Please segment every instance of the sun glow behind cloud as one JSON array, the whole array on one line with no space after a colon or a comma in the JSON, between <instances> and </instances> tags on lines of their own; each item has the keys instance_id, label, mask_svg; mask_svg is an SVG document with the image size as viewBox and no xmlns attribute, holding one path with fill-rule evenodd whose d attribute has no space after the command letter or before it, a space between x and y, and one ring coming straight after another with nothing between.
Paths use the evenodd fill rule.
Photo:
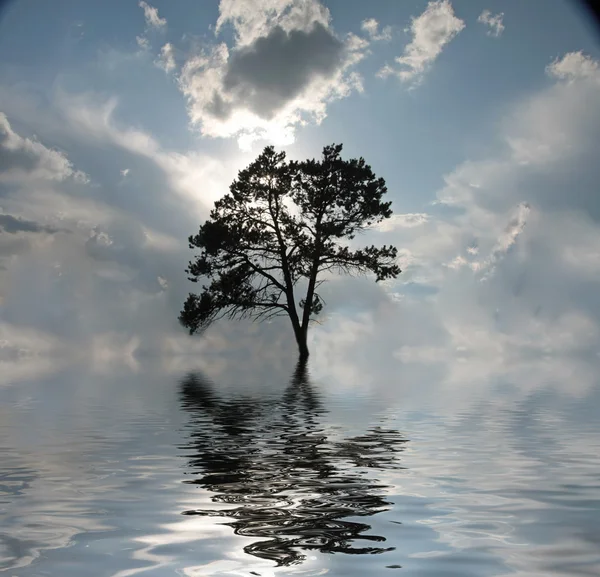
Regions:
<instances>
[{"instance_id":1,"label":"sun glow behind cloud","mask_svg":"<svg viewBox=\"0 0 600 577\"><path fill-rule=\"evenodd\" d=\"M235 40L231 46L221 42L190 57L184 64L178 77L179 87L187 99L191 122L205 136L229 138L236 137L242 149L248 150L254 141L260 140L282 146L293 143L297 127L310 123L322 123L329 104L362 89L362 80L354 68L365 56L369 42L351 33L340 39L331 29L329 11L316 0L305 2L287 0L274 4L267 2L256 4L250 11L244 1L221 3L216 33L228 25L233 27Z\"/></svg>"}]
</instances>

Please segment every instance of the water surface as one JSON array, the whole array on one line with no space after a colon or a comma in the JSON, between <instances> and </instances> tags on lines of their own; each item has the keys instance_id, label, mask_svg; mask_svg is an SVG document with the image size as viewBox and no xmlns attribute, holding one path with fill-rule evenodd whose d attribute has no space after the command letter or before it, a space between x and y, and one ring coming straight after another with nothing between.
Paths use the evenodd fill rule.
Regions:
<instances>
[{"instance_id":1,"label":"water surface","mask_svg":"<svg viewBox=\"0 0 600 577\"><path fill-rule=\"evenodd\" d=\"M147 576L330 575L457 575L600 575L600 394L597 387L576 394L547 387L523 388L517 383L485 383L467 395L428 382L426 387L399 382L353 389L290 365L288 374L274 374L258 386L220 381L197 371L166 371L142 363L136 370L92 371L74 368L5 384L0 389L0 569L14 576Z\"/></svg>"}]
</instances>

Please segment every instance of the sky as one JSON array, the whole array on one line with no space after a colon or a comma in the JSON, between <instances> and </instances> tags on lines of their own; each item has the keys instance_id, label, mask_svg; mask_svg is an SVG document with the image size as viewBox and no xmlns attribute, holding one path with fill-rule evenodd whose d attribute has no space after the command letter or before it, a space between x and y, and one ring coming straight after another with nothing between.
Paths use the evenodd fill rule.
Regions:
<instances>
[{"instance_id":1,"label":"sky","mask_svg":"<svg viewBox=\"0 0 600 577\"><path fill-rule=\"evenodd\" d=\"M63 360L91 362L92 366L124 365L134 370L148 356L164 358L169 366L201 365L208 372L230 371L229 379L242 379L248 362L268 369L296 349L287 322L255 325L245 322L217 325L201 337L189 337L176 321L183 301L193 287L183 272L192 254L187 241L237 174L269 143L298 159L317 157L326 144L343 142L345 157L363 156L388 185L394 217L355 242L397 245L402 273L395 281L376 284L369 278L331 278L323 291L327 309L310 336L313 368L346 387L387 386L405 380L446 385L451 392L491 380L529 390L559 386L569 394L586 396L597 382L600 336L600 200L598 196L600 128L600 48L598 31L577 3L568 1L472 0L435 1L281 0L41 2L22 0L5 3L0 14L0 361L2 378L11 382ZM233 350L238 356L237 369L223 360Z\"/></svg>"}]
</instances>

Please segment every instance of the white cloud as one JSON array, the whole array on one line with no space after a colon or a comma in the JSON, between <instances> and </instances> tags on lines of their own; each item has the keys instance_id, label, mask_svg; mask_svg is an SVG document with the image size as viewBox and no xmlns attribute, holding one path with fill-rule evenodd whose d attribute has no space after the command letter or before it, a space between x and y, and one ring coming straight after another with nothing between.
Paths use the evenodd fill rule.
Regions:
<instances>
[{"instance_id":1,"label":"white cloud","mask_svg":"<svg viewBox=\"0 0 600 577\"><path fill-rule=\"evenodd\" d=\"M446 374L447 383L455 386L489 382L490 378L503 378L532 389L538 387L561 386L561 381L571 372L578 372L583 382L578 382L570 392L563 387L563 391L578 394L587 390L594 384L594 377L590 374L585 375L585 365L570 357L586 347L585 343L598 342L598 325L582 314L569 311L549 321L540 321L529 317L519 326L519 330L509 333L491 330L476 324L453 322L446 325L450 340L445 346L421 346L403 345L394 354L404 365L419 364L438 364L450 369ZM524 376L535 380L528 383L524 382Z\"/></svg>"},{"instance_id":2,"label":"white cloud","mask_svg":"<svg viewBox=\"0 0 600 577\"><path fill-rule=\"evenodd\" d=\"M231 24L236 34L236 46L242 47L252 44L259 38L266 36L276 27L280 27L287 32L300 29L306 31L310 30L315 23L320 24L325 27L329 27L330 15L328 9L317 0L221 0L219 4L219 17L216 24L215 33L218 34L225 25Z\"/></svg>"},{"instance_id":3,"label":"white cloud","mask_svg":"<svg viewBox=\"0 0 600 577\"><path fill-rule=\"evenodd\" d=\"M146 25L150 28L161 28L166 26L167 22L165 18L159 17L158 13L158 9L150 5L143 0L141 0L138 5L143 9Z\"/></svg>"},{"instance_id":4,"label":"white cloud","mask_svg":"<svg viewBox=\"0 0 600 577\"><path fill-rule=\"evenodd\" d=\"M164 70L168 73L172 71L176 68L176 64L174 54L174 49L172 43L166 43L161 49L160 53L156 61L155 60L156 65Z\"/></svg>"},{"instance_id":5,"label":"white cloud","mask_svg":"<svg viewBox=\"0 0 600 577\"><path fill-rule=\"evenodd\" d=\"M390 302L366 305L352 330L369 334L355 344L336 334L346 326L333 320L339 297L329 296L331 318L326 329L316 329L313 336L320 370L328 371L326 358L332 354L348 363L346 372L365 387L388 387L380 371L373 377L372 366L389 371L390 381L402 374L403 382L425 383L429 378L448 385L446 402L459 402L453 397L459 390L463 402L483 381L507 382L528 394L535 389L559 388L563 394L586 395L597 382L600 335L600 203L596 194L600 168L594 159L600 142L600 84L595 80L595 60L573 56L558 59L557 82L514 103L501 123L495 151L486 158L466 161L444 177L436 208L421 224L412 228L393 223L382 233L383 241L402 248L402 276L385 286ZM424 297L417 293L424 286L434 289ZM524 145L516 151L515 141ZM563 382L574 383L566 389ZM411 327L399 332L397 327Z\"/></svg>"},{"instance_id":6,"label":"white cloud","mask_svg":"<svg viewBox=\"0 0 600 577\"><path fill-rule=\"evenodd\" d=\"M151 47L147 38L143 36L136 36L136 41L140 49L144 51L149 49Z\"/></svg>"},{"instance_id":7,"label":"white cloud","mask_svg":"<svg viewBox=\"0 0 600 577\"><path fill-rule=\"evenodd\" d=\"M583 154L588 154L588 162L592 163L592 150L597 141L598 122L596 118L600 75L598 68L598 62L578 53L568 53L564 58L556 60L548 67L549 74L558 80L548 90L530 99L526 99L512 117L505 124L506 141L510 149L514 160L532 169L563 167ZM548 193L566 200L567 196L554 185L549 187ZM581 194L571 194L570 201L584 200ZM585 201L587 209L591 207L592 195L587 195Z\"/></svg>"},{"instance_id":8,"label":"white cloud","mask_svg":"<svg viewBox=\"0 0 600 577\"><path fill-rule=\"evenodd\" d=\"M518 238L522 233L527 223L528 216L531 210L529 205L523 202L518 205L516 209L511 211L512 213L508 223L496 239L487 257L480 260L475 260L474 257L478 256L480 252L479 247L467 246L465 251L467 256L459 255L444 265L448 268L456 270L466 267L477 273L482 281L489 280L495 272L496 264L504 258L517 241Z\"/></svg>"},{"instance_id":9,"label":"white cloud","mask_svg":"<svg viewBox=\"0 0 600 577\"><path fill-rule=\"evenodd\" d=\"M369 37L370 41L387 41L391 40L392 34L392 30L391 26L386 26L379 31L379 25L378 21L374 18L364 20L361 24L361 29L366 32Z\"/></svg>"},{"instance_id":10,"label":"white cloud","mask_svg":"<svg viewBox=\"0 0 600 577\"><path fill-rule=\"evenodd\" d=\"M494 15L487 9L482 12L478 18L478 22L488 26L487 35L495 37L499 37L503 32L505 28L503 21L504 13L499 13Z\"/></svg>"},{"instance_id":11,"label":"white cloud","mask_svg":"<svg viewBox=\"0 0 600 577\"><path fill-rule=\"evenodd\" d=\"M464 257L460 255L458 255L452 260L448 263L446 265L448 268L453 269L459 269L465 266L470 266L470 262Z\"/></svg>"},{"instance_id":12,"label":"white cloud","mask_svg":"<svg viewBox=\"0 0 600 577\"><path fill-rule=\"evenodd\" d=\"M438 0L429 2L425 11L417 17L412 19L410 30L413 39L405 48L403 55L394 60L401 68L397 68L387 65L379 71L379 76L383 77L394 75L404 82L411 82L414 86L421 82L426 72L434 61L438 58L444 48L465 26L464 21L455 16L450 0Z\"/></svg>"},{"instance_id":13,"label":"white cloud","mask_svg":"<svg viewBox=\"0 0 600 577\"><path fill-rule=\"evenodd\" d=\"M37 123L35 113L20 108L19 124L33 122L44 136L58 142L70 141L81 156L94 156L110 149L127 168L117 169L123 177L135 171L136 179L120 178L118 192L102 184L84 185L67 176L74 170L64 162L42 163L45 177L51 165L50 180L20 179L15 186L1 190L0 239L0 322L18 331L19 326L33 326L89 358L120 358L119 349L171 351L162 341L181 331L176 318L189 287L184 271L190 256L186 238L196 230L214 200L226 192L240 165L240 159L234 154L223 162L199 152L184 153L166 150L147 132L125 126L115 120L116 99L106 101L92 94L69 95L59 90L55 93L53 107L44 111L42 123ZM33 149L45 157L52 150L38 143ZM53 234L68 229L71 234ZM13 175L14 169L7 166L7 172ZM3 154L3 162L13 158Z\"/></svg>"},{"instance_id":14,"label":"white cloud","mask_svg":"<svg viewBox=\"0 0 600 577\"><path fill-rule=\"evenodd\" d=\"M352 34L341 40L329 27L329 11L317 1L281 0L250 2L223 0L220 5L220 14L217 24L217 33L229 22L234 27L236 42L230 47L223 42L188 59L179 75L179 86L187 98L190 120L204 135L214 137L236 137L241 147L247 150L255 140L263 139L281 146L293 142L296 127L311 122L320 123L325 117L328 104L362 88L360 76L352 69L364 56L368 43Z\"/></svg>"},{"instance_id":15,"label":"white cloud","mask_svg":"<svg viewBox=\"0 0 600 577\"><path fill-rule=\"evenodd\" d=\"M388 232L397 228L410 228L417 227L426 223L429 219L429 215L425 213L409 213L405 214L395 214L390 218L383 221L375 227L382 232Z\"/></svg>"},{"instance_id":16,"label":"white cloud","mask_svg":"<svg viewBox=\"0 0 600 577\"><path fill-rule=\"evenodd\" d=\"M600 71L598 62L582 52L570 52L566 54L561 58L555 59L546 69L547 73L551 76L559 79L572 81L577 79L588 78L600 80Z\"/></svg>"},{"instance_id":17,"label":"white cloud","mask_svg":"<svg viewBox=\"0 0 600 577\"><path fill-rule=\"evenodd\" d=\"M18 181L36 179L62 181L70 178L83 183L88 182L88 177L83 172L76 170L63 152L46 147L36 139L23 137L13 131L6 115L0 112L0 181Z\"/></svg>"},{"instance_id":18,"label":"white cloud","mask_svg":"<svg viewBox=\"0 0 600 577\"><path fill-rule=\"evenodd\" d=\"M479 271L483 269L487 271L481 280L487 280L492 276L495 270L496 263L506 255L512 246L516 243L517 239L522 232L527 222L527 218L530 211L530 206L526 203L520 203L515 213L494 246L488 258L482 263L473 269Z\"/></svg>"},{"instance_id":19,"label":"white cloud","mask_svg":"<svg viewBox=\"0 0 600 577\"><path fill-rule=\"evenodd\" d=\"M221 161L207 154L191 151L186 153L164 150L152 135L142 130L119 125L114 118L119 99L113 98L106 100L92 94L82 94L76 95L59 92L56 98L56 105L60 113L62 122L60 126L55 126L56 131L63 129L90 143L105 142L142 158L147 159L163 172L168 181L171 190L186 203L186 210L198 218L205 216L212 203L226 192L237 171L241 155L230 155L227 161Z\"/></svg>"}]
</instances>

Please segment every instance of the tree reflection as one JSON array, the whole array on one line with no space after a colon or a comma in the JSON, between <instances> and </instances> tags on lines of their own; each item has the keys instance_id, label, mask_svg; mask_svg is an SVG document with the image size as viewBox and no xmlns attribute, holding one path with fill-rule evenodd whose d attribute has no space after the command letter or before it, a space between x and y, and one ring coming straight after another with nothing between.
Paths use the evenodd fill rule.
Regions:
<instances>
[{"instance_id":1,"label":"tree reflection","mask_svg":"<svg viewBox=\"0 0 600 577\"><path fill-rule=\"evenodd\" d=\"M198 374L190 374L182 381L180 389L182 408L192 414L190 440L186 448L194 479L186 480L212 492L212 503L225 504L224 508L189 510L183 514L224 517L237 535L261 539L243 548L246 553L272 561L281 566L301 563L305 558L305 551L316 550L326 553L375 554L394 549L374 544L386 541L384 536L367 534L371 526L348 518L366 517L387 509L392 503L386 500L384 492L386 486L370 478L371 469L399 468L398 455L407 441L397 431L376 427L361 436L336 440L321 419L325 412L320 398L308 377L306 365L299 363L284 394L280 398L258 399L243 397L225 399L218 396L211 383ZM360 547L354 542L367 542Z\"/></svg>"}]
</instances>

